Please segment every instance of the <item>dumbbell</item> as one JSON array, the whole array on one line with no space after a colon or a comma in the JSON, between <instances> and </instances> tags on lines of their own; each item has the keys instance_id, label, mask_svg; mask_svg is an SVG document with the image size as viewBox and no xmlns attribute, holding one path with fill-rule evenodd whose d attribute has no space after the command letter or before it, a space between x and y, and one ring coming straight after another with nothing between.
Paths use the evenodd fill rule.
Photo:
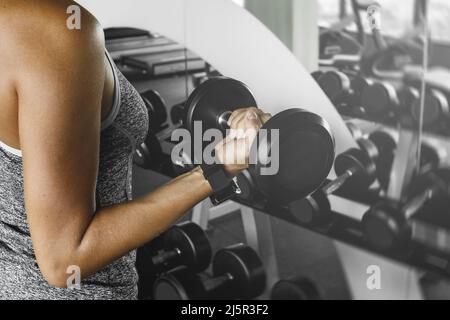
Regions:
<instances>
[{"instance_id":1,"label":"dumbbell","mask_svg":"<svg viewBox=\"0 0 450 320\"><path fill-rule=\"evenodd\" d=\"M362 130L355 124L352 122L348 121L347 120L346 125L352 136L355 141L357 141L364 138L364 134Z\"/></svg>"},{"instance_id":2,"label":"dumbbell","mask_svg":"<svg viewBox=\"0 0 450 320\"><path fill-rule=\"evenodd\" d=\"M395 87L389 83L385 82L375 82L370 85L366 87L362 95L362 104L367 114L370 119L386 119L390 117L398 115L400 104L399 99Z\"/></svg>"},{"instance_id":3,"label":"dumbbell","mask_svg":"<svg viewBox=\"0 0 450 320\"><path fill-rule=\"evenodd\" d=\"M420 100L420 91L416 88L412 86L404 86L397 91L397 93L399 100L400 106L400 110L403 114L407 114L410 115L411 113L412 105L418 100Z\"/></svg>"},{"instance_id":4,"label":"dumbbell","mask_svg":"<svg viewBox=\"0 0 450 320\"><path fill-rule=\"evenodd\" d=\"M421 157L419 174L424 174L442 166L444 162L447 157L446 150L435 146L425 141L421 144Z\"/></svg>"},{"instance_id":5,"label":"dumbbell","mask_svg":"<svg viewBox=\"0 0 450 320\"><path fill-rule=\"evenodd\" d=\"M423 127L426 129L435 129L437 124L438 125L441 123L450 119L450 111L449 102L446 96L441 91L434 89L428 89L425 98L425 108L423 114ZM419 97L414 100L411 106L411 115L413 120L418 126L420 122L421 112L421 98Z\"/></svg>"},{"instance_id":6,"label":"dumbbell","mask_svg":"<svg viewBox=\"0 0 450 320\"><path fill-rule=\"evenodd\" d=\"M324 72L317 80L319 85L327 96L335 105L339 105L351 97L351 82L348 76L342 72L335 70Z\"/></svg>"},{"instance_id":7,"label":"dumbbell","mask_svg":"<svg viewBox=\"0 0 450 320\"><path fill-rule=\"evenodd\" d=\"M282 280L276 283L273 287L271 293L271 300L322 300L322 295L319 289L314 282L307 278L303 277L297 277L291 280Z\"/></svg>"},{"instance_id":8,"label":"dumbbell","mask_svg":"<svg viewBox=\"0 0 450 320\"><path fill-rule=\"evenodd\" d=\"M141 145L137 146L134 156L134 160L135 164L144 169L150 169L158 171L163 161L163 153L161 145L156 135L156 134L168 126L164 125L167 120L167 110L165 102L159 93L154 90L148 90L141 94L141 96L146 106L149 118L149 130L145 140Z\"/></svg>"},{"instance_id":9,"label":"dumbbell","mask_svg":"<svg viewBox=\"0 0 450 320\"><path fill-rule=\"evenodd\" d=\"M380 203L371 208L364 216L362 222L362 228L367 242L376 250L383 252L395 252L404 248L409 242L411 238L411 230L410 219L419 211L425 207L428 201L435 199L441 196L448 197L450 189L450 168L440 168L431 171L416 178L411 187L411 191L412 197L407 202L402 204L386 201Z\"/></svg>"},{"instance_id":10,"label":"dumbbell","mask_svg":"<svg viewBox=\"0 0 450 320\"><path fill-rule=\"evenodd\" d=\"M319 226L327 223L331 220L332 214L331 205L328 196L340 189L349 182L355 190L368 190L372 184L376 181L377 175L377 170L375 162L367 152L359 149L353 148L338 156L335 162L335 171L338 176L338 178L319 189L315 193L300 200L293 202L289 205L289 211L291 215L295 220L303 225L310 226Z\"/></svg>"},{"instance_id":11,"label":"dumbbell","mask_svg":"<svg viewBox=\"0 0 450 320\"><path fill-rule=\"evenodd\" d=\"M324 73L323 71L319 70L318 71L312 72L311 75L313 79L317 82Z\"/></svg>"},{"instance_id":12,"label":"dumbbell","mask_svg":"<svg viewBox=\"0 0 450 320\"><path fill-rule=\"evenodd\" d=\"M362 117L365 112L362 106L362 95L366 88L372 84L372 81L362 76L358 75L350 79L345 73L338 71L328 71L320 76L317 81L319 85L336 107L339 112L346 115ZM315 75L319 77L319 74Z\"/></svg>"},{"instance_id":13,"label":"dumbbell","mask_svg":"<svg viewBox=\"0 0 450 320\"><path fill-rule=\"evenodd\" d=\"M196 224L190 222L186 222L173 227L164 233L161 237L162 249L153 254L151 258L155 275L173 269L179 266L183 266L190 270L197 272L203 271L209 267L212 255L212 251L210 243L204 231Z\"/></svg>"},{"instance_id":14,"label":"dumbbell","mask_svg":"<svg viewBox=\"0 0 450 320\"><path fill-rule=\"evenodd\" d=\"M362 98L364 92L369 86L373 85L373 81L360 75L356 75L351 81L351 87L353 92L351 100L353 105L356 107L363 107L363 103Z\"/></svg>"},{"instance_id":15,"label":"dumbbell","mask_svg":"<svg viewBox=\"0 0 450 320\"><path fill-rule=\"evenodd\" d=\"M378 130L373 132L368 136L368 140L375 145L378 152L379 156L375 161L377 169L377 177L380 184L381 189L385 190L389 187L390 178L392 167L394 161L397 148L397 140L388 132L382 130Z\"/></svg>"},{"instance_id":16,"label":"dumbbell","mask_svg":"<svg viewBox=\"0 0 450 320\"><path fill-rule=\"evenodd\" d=\"M170 115L171 120L173 124L183 124L183 122L186 118L186 109L185 104L186 106L186 101L185 101L175 105L171 108Z\"/></svg>"},{"instance_id":17,"label":"dumbbell","mask_svg":"<svg viewBox=\"0 0 450 320\"><path fill-rule=\"evenodd\" d=\"M271 202L279 204L285 204L308 195L316 190L326 179L333 165L335 143L329 124L319 116L301 109L290 109L275 115L261 127L261 131L268 134L260 134L251 147L249 173L254 184L262 195ZM185 126L195 136L195 123L201 123L202 134L211 129L218 129L225 135L228 129L227 121L234 110L247 107L257 107L255 98L245 84L236 80L224 77L216 77L206 81L195 89L185 104L186 114ZM278 163L278 169L276 173L264 174L265 170ZM279 141L272 141L275 131L279 133ZM271 163L267 163L267 158L270 153L275 157ZM201 155L194 155L194 163L203 157ZM278 147L278 151L273 148Z\"/></svg>"},{"instance_id":18,"label":"dumbbell","mask_svg":"<svg viewBox=\"0 0 450 320\"><path fill-rule=\"evenodd\" d=\"M168 115L166 103L160 94L155 90L148 90L140 94L146 106L149 116L149 131L155 133L159 132L168 126L163 125L168 121Z\"/></svg>"},{"instance_id":19,"label":"dumbbell","mask_svg":"<svg viewBox=\"0 0 450 320\"><path fill-rule=\"evenodd\" d=\"M255 251L247 246L240 244L223 249L218 251L213 258L212 269L213 275L193 273L182 267L173 270L163 275L155 281L153 293L155 300L195 300L218 299L252 299L257 297L263 293L266 285L266 277L262 262Z\"/></svg>"}]
</instances>

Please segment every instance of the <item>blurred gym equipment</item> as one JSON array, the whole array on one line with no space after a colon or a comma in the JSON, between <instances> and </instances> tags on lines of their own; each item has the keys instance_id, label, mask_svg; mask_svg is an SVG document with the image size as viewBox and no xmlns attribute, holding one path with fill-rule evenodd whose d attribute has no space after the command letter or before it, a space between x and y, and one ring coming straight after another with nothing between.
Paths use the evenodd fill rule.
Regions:
<instances>
[{"instance_id":1,"label":"blurred gym equipment","mask_svg":"<svg viewBox=\"0 0 450 320\"><path fill-rule=\"evenodd\" d=\"M265 274L263 266L257 254L249 247L242 245L236 245L219 251L214 255L212 269L213 275L191 273L187 270L183 268L179 268L161 276L156 281L154 285L154 296L156 300L184 300L219 299L250 299L255 298L261 294L265 288Z\"/></svg>"}]
</instances>

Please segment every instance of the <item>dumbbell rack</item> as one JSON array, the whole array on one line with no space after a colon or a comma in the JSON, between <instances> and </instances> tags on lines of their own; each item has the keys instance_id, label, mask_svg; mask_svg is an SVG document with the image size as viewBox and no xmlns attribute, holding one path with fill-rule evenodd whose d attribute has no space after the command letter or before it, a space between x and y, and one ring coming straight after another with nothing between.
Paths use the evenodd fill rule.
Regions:
<instances>
[{"instance_id":1,"label":"dumbbell rack","mask_svg":"<svg viewBox=\"0 0 450 320\"><path fill-rule=\"evenodd\" d=\"M417 243L412 244L409 251L401 254L375 252L364 240L360 224L363 216L380 197L376 190L355 195L355 191L343 189L329 198L336 218L327 226L316 228L302 225L291 216L288 209L267 204L247 203L241 200L230 202L215 208L209 203L202 203L194 209L193 221L198 223L206 229L209 221L240 210L244 226L245 235L249 245L260 253L267 268L269 279L269 285L275 282L278 277L278 272L269 216L275 217L359 249L375 254L404 265L439 274L450 279L450 253L442 250L433 250ZM393 172L401 172L401 177L407 177L409 172L414 168L414 162L409 158L414 154L415 148L410 146L413 141L414 137L410 132L405 131L399 138L401 148L407 148L399 151L394 164ZM408 179L399 179L395 175L386 196L392 199L400 199L404 188L408 183ZM431 135L426 135L425 140L429 143L435 145L441 145L439 138ZM368 123L364 123L359 126L373 129L381 126ZM441 151L450 155L450 143ZM393 129L381 128L393 132ZM446 239L441 241L450 242Z\"/></svg>"},{"instance_id":2,"label":"dumbbell rack","mask_svg":"<svg viewBox=\"0 0 450 320\"><path fill-rule=\"evenodd\" d=\"M214 207L209 199L195 206L193 210L191 221L201 226L203 230L208 230L210 221L223 217L239 211L241 217L246 240L246 244L256 251L263 262L267 277L266 282L266 292L260 298L264 299L269 298L269 290L276 282L280 280L273 238L270 216L258 213L256 208L247 205L243 205L237 202L232 201L228 201L218 206Z\"/></svg>"}]
</instances>

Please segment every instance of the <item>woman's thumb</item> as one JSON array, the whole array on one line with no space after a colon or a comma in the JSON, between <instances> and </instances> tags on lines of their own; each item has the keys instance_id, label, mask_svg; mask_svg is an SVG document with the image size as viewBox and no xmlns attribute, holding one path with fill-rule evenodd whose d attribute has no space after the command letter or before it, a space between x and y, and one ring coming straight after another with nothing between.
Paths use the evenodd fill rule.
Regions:
<instances>
[{"instance_id":1,"label":"woman's thumb","mask_svg":"<svg viewBox=\"0 0 450 320\"><path fill-rule=\"evenodd\" d=\"M253 129L258 130L261 126L262 124L260 119L256 113L254 111L250 110L248 110L246 116L245 120L246 122L246 128L249 129Z\"/></svg>"}]
</instances>

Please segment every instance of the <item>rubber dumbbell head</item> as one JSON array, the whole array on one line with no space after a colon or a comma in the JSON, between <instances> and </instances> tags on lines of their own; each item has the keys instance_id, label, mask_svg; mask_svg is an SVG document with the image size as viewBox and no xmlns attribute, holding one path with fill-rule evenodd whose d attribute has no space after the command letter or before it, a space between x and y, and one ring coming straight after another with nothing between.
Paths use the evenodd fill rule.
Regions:
<instances>
[{"instance_id":1,"label":"rubber dumbbell head","mask_svg":"<svg viewBox=\"0 0 450 320\"><path fill-rule=\"evenodd\" d=\"M149 116L149 123L150 133L154 133L158 132L164 128L164 124L168 121L168 115L166 103L162 97L157 91L153 90L148 90L140 94L147 108Z\"/></svg>"},{"instance_id":2,"label":"rubber dumbbell head","mask_svg":"<svg viewBox=\"0 0 450 320\"><path fill-rule=\"evenodd\" d=\"M350 150L338 156L335 161L335 171L338 176L345 174L345 172L352 168L355 168L356 172L349 181L351 181L351 185L356 188L363 189L369 188L376 180L376 166L373 160L369 157L365 151L358 149L350 149Z\"/></svg>"},{"instance_id":3,"label":"rubber dumbbell head","mask_svg":"<svg viewBox=\"0 0 450 320\"><path fill-rule=\"evenodd\" d=\"M390 112L398 112L399 102L396 90L391 84L383 82L377 82L367 87L364 91L362 95L362 103L369 117L376 117L376 118L388 116Z\"/></svg>"},{"instance_id":4,"label":"rubber dumbbell head","mask_svg":"<svg viewBox=\"0 0 450 320\"><path fill-rule=\"evenodd\" d=\"M262 294L265 288L266 282L266 275L261 261L256 252L249 247L241 244L220 250L214 255L212 270L214 271L212 276L205 274L196 274L182 267L165 274L155 281L154 288L154 296L156 300L168 299L175 300L221 299L252 299Z\"/></svg>"},{"instance_id":5,"label":"rubber dumbbell head","mask_svg":"<svg viewBox=\"0 0 450 320\"><path fill-rule=\"evenodd\" d=\"M184 124L186 120L186 102L185 102L174 105L171 109L170 113L170 117L173 124Z\"/></svg>"},{"instance_id":6,"label":"rubber dumbbell head","mask_svg":"<svg viewBox=\"0 0 450 320\"><path fill-rule=\"evenodd\" d=\"M163 271L172 269L178 266L183 265L196 272L202 271L209 267L212 255L212 251L210 243L205 233L197 224L186 222L176 226L167 231L162 237L164 245L164 249L158 254L153 257L153 262L157 270Z\"/></svg>"},{"instance_id":7,"label":"rubber dumbbell head","mask_svg":"<svg viewBox=\"0 0 450 320\"><path fill-rule=\"evenodd\" d=\"M317 71L316 71L312 73L311 74L312 77L317 83L321 77L324 73L324 72L319 70Z\"/></svg>"},{"instance_id":8,"label":"rubber dumbbell head","mask_svg":"<svg viewBox=\"0 0 450 320\"><path fill-rule=\"evenodd\" d=\"M256 252L248 246L242 245L237 245L218 251L214 256L212 264L212 268L214 277L219 277L226 274L230 275L230 280L226 285L218 290L222 293L218 294L223 298L252 299L262 294L266 285L266 274L261 260Z\"/></svg>"},{"instance_id":9,"label":"rubber dumbbell head","mask_svg":"<svg viewBox=\"0 0 450 320\"><path fill-rule=\"evenodd\" d=\"M335 145L334 139L329 124L315 114L299 109L290 109L276 115L262 126L261 131L269 134L260 136L255 142L251 149L249 170L260 192L271 202L283 205L304 197L312 193L320 187L328 176L333 164ZM278 155L268 164L267 154ZM274 141L273 132L279 132L278 139ZM277 168L276 174L271 174L271 170Z\"/></svg>"},{"instance_id":10,"label":"rubber dumbbell head","mask_svg":"<svg viewBox=\"0 0 450 320\"><path fill-rule=\"evenodd\" d=\"M376 147L381 158L382 157L391 156L397 149L397 142L395 138L389 133L385 131L376 131L372 133L371 133L368 138Z\"/></svg>"},{"instance_id":11,"label":"rubber dumbbell head","mask_svg":"<svg viewBox=\"0 0 450 320\"><path fill-rule=\"evenodd\" d=\"M346 125L352 136L355 141L357 141L364 138L364 135L362 131L357 125L352 122L346 122Z\"/></svg>"},{"instance_id":12,"label":"rubber dumbbell head","mask_svg":"<svg viewBox=\"0 0 450 320\"><path fill-rule=\"evenodd\" d=\"M341 101L344 95L350 92L351 84L350 80L347 75L339 71L328 71L321 76L318 81L319 85L328 97L332 102L336 103Z\"/></svg>"},{"instance_id":13,"label":"rubber dumbbell head","mask_svg":"<svg viewBox=\"0 0 450 320\"><path fill-rule=\"evenodd\" d=\"M365 237L368 242L374 249L384 252L394 252L404 249L411 239L411 227L409 223L410 219L425 206L427 202L441 195L448 196L450 193L450 169L444 168L440 168L419 176L414 180L411 186L409 201L405 204L401 203L385 202L376 205L367 212L363 217L362 224Z\"/></svg>"},{"instance_id":14,"label":"rubber dumbbell head","mask_svg":"<svg viewBox=\"0 0 450 320\"><path fill-rule=\"evenodd\" d=\"M293 219L298 223L302 225L314 227L316 226L320 226L327 223L331 220L332 216L332 211L330 202L328 199L328 195L323 192L319 189L318 191L307 197L293 202L289 205L289 211Z\"/></svg>"},{"instance_id":15,"label":"rubber dumbbell head","mask_svg":"<svg viewBox=\"0 0 450 320\"><path fill-rule=\"evenodd\" d=\"M271 294L271 300L322 300L322 295L319 290L315 283L311 280L307 278L302 277L298 277L291 280L282 280L276 283L272 289Z\"/></svg>"},{"instance_id":16,"label":"rubber dumbbell head","mask_svg":"<svg viewBox=\"0 0 450 320\"><path fill-rule=\"evenodd\" d=\"M425 97L425 108L423 112L423 126L428 129L431 128L441 121L444 120L448 120L450 117L450 112L449 103L446 96L441 92L437 90L428 90ZM421 112L421 99L419 98L414 101L411 110L411 114L416 124L420 124Z\"/></svg>"},{"instance_id":17,"label":"rubber dumbbell head","mask_svg":"<svg viewBox=\"0 0 450 320\"><path fill-rule=\"evenodd\" d=\"M260 193L270 201L280 204L285 204L309 195L321 185L328 175L333 165L335 143L329 124L322 118L317 115L301 109L289 109L274 116L262 126L260 133L251 148L249 171ZM220 129L224 135L227 128L226 119L235 109L256 106L256 102L248 88L242 83L236 80L223 77L216 77L208 80L194 90L190 96L186 105L188 109L186 127L193 132L195 122L201 122L203 132L211 128ZM193 160L198 161L202 155L197 155Z\"/></svg>"},{"instance_id":18,"label":"rubber dumbbell head","mask_svg":"<svg viewBox=\"0 0 450 320\"><path fill-rule=\"evenodd\" d=\"M371 246L376 250L384 252L394 251L405 246L410 238L410 230L407 224L406 218L401 211L401 209L397 204L384 202L376 205L372 208L364 215L362 223L365 237Z\"/></svg>"},{"instance_id":19,"label":"rubber dumbbell head","mask_svg":"<svg viewBox=\"0 0 450 320\"><path fill-rule=\"evenodd\" d=\"M329 201L328 196L340 189L348 183L357 190L369 189L376 179L376 167L368 152L358 149L351 149L336 158L335 168L338 178L324 185L311 195L302 199L290 203L289 210L291 217L297 222L303 225L310 226L321 226L331 221L332 216L331 205Z\"/></svg>"}]
</instances>

